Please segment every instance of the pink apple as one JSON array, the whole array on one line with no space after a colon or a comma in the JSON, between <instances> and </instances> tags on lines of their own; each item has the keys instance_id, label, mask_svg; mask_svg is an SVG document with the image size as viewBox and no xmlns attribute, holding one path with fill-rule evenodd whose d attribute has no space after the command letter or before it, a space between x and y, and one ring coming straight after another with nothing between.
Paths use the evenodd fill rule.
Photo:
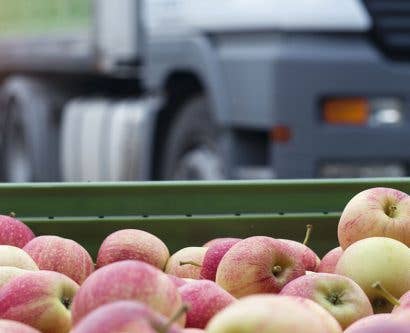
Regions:
<instances>
[{"instance_id":1,"label":"pink apple","mask_svg":"<svg viewBox=\"0 0 410 333\"><path fill-rule=\"evenodd\" d=\"M109 235L103 242L98 253L96 266L98 268L117 261L126 260L138 260L143 261L156 267L163 270L169 257L169 251L166 245L157 237L145 231L134 229L127 229L117 231Z\"/></svg>"},{"instance_id":2,"label":"pink apple","mask_svg":"<svg viewBox=\"0 0 410 333\"><path fill-rule=\"evenodd\" d=\"M387 237L395 239L410 247L410 197L405 193L394 189L380 187L368 189L357 194L348 202L343 211L338 226L338 236L340 245L344 249L355 242L362 239L372 237Z\"/></svg>"},{"instance_id":3,"label":"pink apple","mask_svg":"<svg viewBox=\"0 0 410 333\"><path fill-rule=\"evenodd\" d=\"M225 238L227 239L221 239L217 242L215 242L209 246L205 254L200 274L201 278L210 280L215 282L217 268L222 258L229 249L241 240L239 239Z\"/></svg>"},{"instance_id":4,"label":"pink apple","mask_svg":"<svg viewBox=\"0 0 410 333\"><path fill-rule=\"evenodd\" d=\"M0 332L5 333L39 333L41 332L31 327L26 325L19 322L8 320L0 320Z\"/></svg>"},{"instance_id":5,"label":"pink apple","mask_svg":"<svg viewBox=\"0 0 410 333\"><path fill-rule=\"evenodd\" d=\"M346 277L340 275L325 273L317 273L315 274L302 276L290 282L282 289L281 294L283 295L304 297L312 300L321 306L334 316L344 330L354 322L362 318L373 314L372 306L364 291L354 281Z\"/></svg>"},{"instance_id":6,"label":"pink apple","mask_svg":"<svg viewBox=\"0 0 410 333\"><path fill-rule=\"evenodd\" d=\"M406 310L410 310L410 290L403 295L401 297L398 301L399 305L397 306L393 309L393 313L397 313Z\"/></svg>"},{"instance_id":7,"label":"pink apple","mask_svg":"<svg viewBox=\"0 0 410 333\"><path fill-rule=\"evenodd\" d=\"M191 328L187 328L183 330L183 333L205 333L205 331L201 329Z\"/></svg>"},{"instance_id":8,"label":"pink apple","mask_svg":"<svg viewBox=\"0 0 410 333\"><path fill-rule=\"evenodd\" d=\"M398 318L391 314L377 314L367 317L363 318L354 323L346 329L344 333L410 333L409 319L408 318L405 320Z\"/></svg>"},{"instance_id":9,"label":"pink apple","mask_svg":"<svg viewBox=\"0 0 410 333\"><path fill-rule=\"evenodd\" d=\"M0 289L0 318L22 322L39 330L44 333L67 333L71 327L71 317L69 308L72 300L79 286L75 282L65 275L56 272L48 271L33 271L17 277L6 284Z\"/></svg>"},{"instance_id":10,"label":"pink apple","mask_svg":"<svg viewBox=\"0 0 410 333\"><path fill-rule=\"evenodd\" d=\"M9 266L29 270L37 270L39 269L37 265L31 256L26 252L20 248L14 246L4 245L0 245L0 266Z\"/></svg>"},{"instance_id":11,"label":"pink apple","mask_svg":"<svg viewBox=\"0 0 410 333\"><path fill-rule=\"evenodd\" d=\"M11 216L0 215L0 245L9 245L18 247L23 248L29 241L35 237L35 236L31 229L19 220Z\"/></svg>"},{"instance_id":12,"label":"pink apple","mask_svg":"<svg viewBox=\"0 0 410 333\"><path fill-rule=\"evenodd\" d=\"M293 248L293 249L296 253L296 255L300 257L303 263L305 270L308 271L316 272L317 271L320 264L320 259L316 254L315 252L305 245L299 242L291 240L283 239L279 240L284 242L288 245Z\"/></svg>"},{"instance_id":13,"label":"pink apple","mask_svg":"<svg viewBox=\"0 0 410 333\"><path fill-rule=\"evenodd\" d=\"M224 243L227 241L231 241L235 240L238 241L242 239L238 238L225 237L223 238L216 238L209 241L204 244L203 247L210 247L215 245L221 242Z\"/></svg>"},{"instance_id":14,"label":"pink apple","mask_svg":"<svg viewBox=\"0 0 410 333\"><path fill-rule=\"evenodd\" d=\"M151 265L137 260L126 260L113 263L105 266L97 270L87 278L81 286L73 301L72 308L72 312L73 322L76 324L89 313L101 305L120 300L137 300L147 305L151 308L167 317L174 315L182 305L182 301L177 289L174 284L165 273ZM178 321L183 326L185 322L185 315Z\"/></svg>"},{"instance_id":15,"label":"pink apple","mask_svg":"<svg viewBox=\"0 0 410 333\"><path fill-rule=\"evenodd\" d=\"M245 297L227 307L214 316L206 327L206 333L213 333L237 332L246 333L267 333L278 332L301 333L342 333L342 329L338 323L327 311L311 300L297 297L288 296L268 295L264 294Z\"/></svg>"},{"instance_id":16,"label":"pink apple","mask_svg":"<svg viewBox=\"0 0 410 333\"><path fill-rule=\"evenodd\" d=\"M181 295L183 303L188 305L188 310L187 314L186 327L191 328L199 328L201 329L205 328L209 320L217 313L230 304L235 301L235 298L219 286L214 282L206 280L199 280L194 282L186 284L178 289Z\"/></svg>"},{"instance_id":17,"label":"pink apple","mask_svg":"<svg viewBox=\"0 0 410 333\"><path fill-rule=\"evenodd\" d=\"M159 333L164 332L169 323L169 319L155 312L142 303L135 301L116 301L99 307L87 315L70 333L111 333L115 332L138 333ZM182 333L182 329L175 325L171 325L166 331L168 333Z\"/></svg>"},{"instance_id":18,"label":"pink apple","mask_svg":"<svg viewBox=\"0 0 410 333\"><path fill-rule=\"evenodd\" d=\"M338 247L328 252L322 259L318 268L318 272L327 273L335 273L335 269L338 261L342 255L343 251L341 247Z\"/></svg>"},{"instance_id":19,"label":"pink apple","mask_svg":"<svg viewBox=\"0 0 410 333\"><path fill-rule=\"evenodd\" d=\"M79 284L81 284L94 270L94 265L91 257L87 251L79 244L71 239L67 239L56 236L39 236L30 241L23 249L33 258L41 270L49 270L58 272L66 275L71 278Z\"/></svg>"},{"instance_id":20,"label":"pink apple","mask_svg":"<svg viewBox=\"0 0 410 333\"><path fill-rule=\"evenodd\" d=\"M31 271L14 267L6 266L0 266L0 289L7 283L16 277L27 273Z\"/></svg>"},{"instance_id":21,"label":"pink apple","mask_svg":"<svg viewBox=\"0 0 410 333\"><path fill-rule=\"evenodd\" d=\"M166 273L182 278L200 279L201 268L204 258L206 252L208 248L202 247L188 247L180 250L173 254L169 259L166 265L165 270Z\"/></svg>"},{"instance_id":22,"label":"pink apple","mask_svg":"<svg viewBox=\"0 0 410 333\"><path fill-rule=\"evenodd\" d=\"M169 278L177 288L179 288L189 282L185 280L187 279L181 278L180 278L176 276L169 274L166 275L169 277ZM195 281L197 280L192 280Z\"/></svg>"},{"instance_id":23,"label":"pink apple","mask_svg":"<svg viewBox=\"0 0 410 333\"><path fill-rule=\"evenodd\" d=\"M278 293L288 283L292 280L305 274L304 266L301 258L293 248L284 242L269 237L261 236L253 236L239 242L229 249L220 262L216 274L216 283L237 298L252 294L261 293Z\"/></svg>"}]
</instances>

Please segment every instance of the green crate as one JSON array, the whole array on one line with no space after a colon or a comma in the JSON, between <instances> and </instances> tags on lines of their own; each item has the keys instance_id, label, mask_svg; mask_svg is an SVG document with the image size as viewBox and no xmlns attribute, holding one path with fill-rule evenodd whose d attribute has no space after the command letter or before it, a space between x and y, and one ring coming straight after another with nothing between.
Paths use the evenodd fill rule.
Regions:
<instances>
[{"instance_id":1,"label":"green crate","mask_svg":"<svg viewBox=\"0 0 410 333\"><path fill-rule=\"evenodd\" d=\"M396 179L306 180L195 182L134 182L112 183L58 183L0 184L0 210L3 215L13 212L33 229L36 234L56 234L76 240L86 247L94 256L101 242L110 233L121 228L139 228L153 233L166 242L172 252L186 246L199 246L209 239L226 236L237 237L245 237L253 235L267 235L279 238L302 240L305 232L305 225L309 223L314 225L314 232L310 245L320 255L337 245L337 225L340 214L345 205L352 196L367 188L378 186L392 187L410 193L410 180L406 178Z\"/></svg>"}]
</instances>

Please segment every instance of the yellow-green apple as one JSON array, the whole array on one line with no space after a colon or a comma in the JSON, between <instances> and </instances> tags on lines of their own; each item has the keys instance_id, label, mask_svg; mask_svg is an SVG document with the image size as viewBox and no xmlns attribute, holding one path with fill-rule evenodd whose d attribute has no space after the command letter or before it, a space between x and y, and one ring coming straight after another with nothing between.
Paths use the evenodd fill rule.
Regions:
<instances>
[{"instance_id":1,"label":"yellow-green apple","mask_svg":"<svg viewBox=\"0 0 410 333\"><path fill-rule=\"evenodd\" d=\"M267 295L262 294L245 297L227 307L212 318L206 328L206 333L223 333L227 332L256 333L288 332L297 333L342 333L342 329L336 320L325 310L313 301L307 299L289 296Z\"/></svg>"},{"instance_id":2,"label":"yellow-green apple","mask_svg":"<svg viewBox=\"0 0 410 333\"><path fill-rule=\"evenodd\" d=\"M372 315L373 311L369 300L361 288L351 279L341 275L325 273L317 273L315 274L302 276L290 282L282 289L281 294L283 295L304 297L312 300L321 306L334 316L341 326L344 329L359 319Z\"/></svg>"},{"instance_id":3,"label":"yellow-green apple","mask_svg":"<svg viewBox=\"0 0 410 333\"><path fill-rule=\"evenodd\" d=\"M96 267L98 268L117 261L126 260L138 260L143 261L156 267L163 270L169 257L169 251L166 245L157 237L152 234L142 230L132 229L123 229L115 232L109 235L103 242L98 253Z\"/></svg>"},{"instance_id":4,"label":"yellow-green apple","mask_svg":"<svg viewBox=\"0 0 410 333\"><path fill-rule=\"evenodd\" d=\"M343 211L338 226L338 237L340 245L344 249L355 242L362 239L372 237L389 237L400 241L410 247L410 198L406 193L390 188L377 187L365 190L357 194L348 202Z\"/></svg>"},{"instance_id":5,"label":"yellow-green apple","mask_svg":"<svg viewBox=\"0 0 410 333\"><path fill-rule=\"evenodd\" d=\"M0 332L3 333L39 333L41 332L29 326L22 323L16 321L6 320L0 320Z\"/></svg>"},{"instance_id":6,"label":"yellow-green apple","mask_svg":"<svg viewBox=\"0 0 410 333\"><path fill-rule=\"evenodd\" d=\"M221 238L216 238L209 241L204 244L203 247L210 247L221 242L223 243L227 241L236 240L238 241L242 239L239 238L225 237Z\"/></svg>"},{"instance_id":7,"label":"yellow-green apple","mask_svg":"<svg viewBox=\"0 0 410 333\"><path fill-rule=\"evenodd\" d=\"M410 328L409 321L410 315L407 319L397 317L391 314L376 314L359 320L354 323L345 330L344 333L410 333Z\"/></svg>"},{"instance_id":8,"label":"yellow-green apple","mask_svg":"<svg viewBox=\"0 0 410 333\"><path fill-rule=\"evenodd\" d=\"M147 305L151 308L167 317L173 316L182 305L181 297L177 289L174 284L165 273L153 266L141 261L133 260L126 260L113 263L100 268L88 277L81 286L73 301L72 310L73 322L76 324L89 313L101 305L120 300L137 300ZM185 316L182 316L178 322L183 326L185 323Z\"/></svg>"},{"instance_id":9,"label":"yellow-green apple","mask_svg":"<svg viewBox=\"0 0 410 333\"><path fill-rule=\"evenodd\" d=\"M0 215L0 245L8 245L15 246L21 248L25 246L29 241L35 237L35 236L31 229L19 220L11 216Z\"/></svg>"},{"instance_id":10,"label":"yellow-green apple","mask_svg":"<svg viewBox=\"0 0 410 333\"><path fill-rule=\"evenodd\" d=\"M282 241L268 237L262 236L253 236L240 241L229 249L220 262L217 269L216 278L216 283L237 298L258 293L278 293L287 283L296 278L305 274L305 270L302 259L292 247Z\"/></svg>"},{"instance_id":11,"label":"yellow-green apple","mask_svg":"<svg viewBox=\"0 0 410 333\"><path fill-rule=\"evenodd\" d=\"M0 245L0 266L10 266L23 269L30 270L37 270L39 269L37 265L31 256L20 248L14 246L4 245Z\"/></svg>"},{"instance_id":12,"label":"yellow-green apple","mask_svg":"<svg viewBox=\"0 0 410 333\"><path fill-rule=\"evenodd\" d=\"M209 246L205 254L202 265L200 273L200 278L215 281L217 268L222 258L229 249L234 245L240 241L240 239L230 238L223 239L219 239L219 241L214 243Z\"/></svg>"},{"instance_id":13,"label":"yellow-green apple","mask_svg":"<svg viewBox=\"0 0 410 333\"><path fill-rule=\"evenodd\" d=\"M343 253L343 251L341 247L337 247L328 252L322 259L318 268L318 272L327 273L334 273L338 261Z\"/></svg>"},{"instance_id":14,"label":"yellow-green apple","mask_svg":"<svg viewBox=\"0 0 410 333\"><path fill-rule=\"evenodd\" d=\"M32 240L23 248L34 260L41 270L46 270L55 271L66 275L75 281L80 285L94 270L94 264L90 255L82 246L73 240L55 236L46 235L37 237Z\"/></svg>"},{"instance_id":15,"label":"yellow-green apple","mask_svg":"<svg viewBox=\"0 0 410 333\"><path fill-rule=\"evenodd\" d=\"M165 268L165 272L172 275L183 278L200 279L201 268L205 254L208 248L204 247L186 247L174 253L169 259L167 263Z\"/></svg>"},{"instance_id":16,"label":"yellow-green apple","mask_svg":"<svg viewBox=\"0 0 410 333\"><path fill-rule=\"evenodd\" d=\"M188 305L188 309L186 323L186 328L198 328L202 329L205 328L209 320L217 313L236 300L233 296L217 285L215 282L206 280L198 280L191 283L188 283L178 289L178 290L181 295L183 303Z\"/></svg>"},{"instance_id":17,"label":"yellow-green apple","mask_svg":"<svg viewBox=\"0 0 410 333\"><path fill-rule=\"evenodd\" d=\"M391 292L394 297L399 298L410 289L410 249L404 244L394 239L383 237L371 237L356 242L347 248L339 260L336 267L336 273L346 276L354 280L364 291L372 304L375 313L391 312L393 307L378 290L374 288L374 284L378 282Z\"/></svg>"},{"instance_id":18,"label":"yellow-green apple","mask_svg":"<svg viewBox=\"0 0 410 333\"><path fill-rule=\"evenodd\" d=\"M171 323L169 319L157 313L142 303L135 301L116 301L99 307L90 313L75 326L71 333L112 333L116 332L133 333L182 333L182 329L178 326Z\"/></svg>"},{"instance_id":19,"label":"yellow-green apple","mask_svg":"<svg viewBox=\"0 0 410 333\"><path fill-rule=\"evenodd\" d=\"M39 330L44 333L68 333L71 327L71 316L69 308L72 300L78 288L78 284L68 277L62 274L51 271L32 271L20 276L16 277L3 286L0 290L0 318L22 322Z\"/></svg>"},{"instance_id":20,"label":"yellow-green apple","mask_svg":"<svg viewBox=\"0 0 410 333\"><path fill-rule=\"evenodd\" d=\"M0 288L7 283L12 279L18 276L20 276L28 272L30 272L30 270L21 269L16 267L6 266L0 266Z\"/></svg>"}]
</instances>

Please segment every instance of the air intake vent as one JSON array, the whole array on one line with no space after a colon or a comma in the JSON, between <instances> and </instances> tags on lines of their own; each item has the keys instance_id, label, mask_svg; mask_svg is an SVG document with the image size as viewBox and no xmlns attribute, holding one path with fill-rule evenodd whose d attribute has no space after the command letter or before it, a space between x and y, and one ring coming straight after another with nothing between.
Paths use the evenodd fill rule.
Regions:
<instances>
[{"instance_id":1,"label":"air intake vent","mask_svg":"<svg viewBox=\"0 0 410 333\"><path fill-rule=\"evenodd\" d=\"M387 55L397 59L410 60L410 0L364 0L364 3L368 10L373 20L374 24L373 32L377 42Z\"/></svg>"}]
</instances>

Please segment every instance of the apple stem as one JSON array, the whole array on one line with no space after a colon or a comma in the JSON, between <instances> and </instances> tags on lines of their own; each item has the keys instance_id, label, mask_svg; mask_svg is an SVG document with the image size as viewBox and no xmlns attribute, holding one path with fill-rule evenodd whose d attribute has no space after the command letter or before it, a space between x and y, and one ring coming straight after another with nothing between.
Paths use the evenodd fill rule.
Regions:
<instances>
[{"instance_id":1,"label":"apple stem","mask_svg":"<svg viewBox=\"0 0 410 333\"><path fill-rule=\"evenodd\" d=\"M303 245L307 245L310 239L313 227L313 225L309 224L307 225L306 226L306 232L305 237L303 243Z\"/></svg>"},{"instance_id":2,"label":"apple stem","mask_svg":"<svg viewBox=\"0 0 410 333\"><path fill-rule=\"evenodd\" d=\"M15 218L16 217L16 213L14 212L10 212L9 215L10 217Z\"/></svg>"},{"instance_id":3,"label":"apple stem","mask_svg":"<svg viewBox=\"0 0 410 333\"><path fill-rule=\"evenodd\" d=\"M396 298L386 289L383 286L379 281L376 281L372 286L372 288L376 289L383 297L393 305L398 306L400 306L400 303L397 298Z\"/></svg>"},{"instance_id":4,"label":"apple stem","mask_svg":"<svg viewBox=\"0 0 410 333\"><path fill-rule=\"evenodd\" d=\"M163 328L158 331L161 333L166 333L171 327L181 316L187 312L188 312L189 308L187 304L183 304L172 317L171 317Z\"/></svg>"},{"instance_id":5,"label":"apple stem","mask_svg":"<svg viewBox=\"0 0 410 333\"><path fill-rule=\"evenodd\" d=\"M187 265L192 265L197 267L201 267L203 266L195 262L191 261L180 261L179 264L180 266Z\"/></svg>"}]
</instances>

